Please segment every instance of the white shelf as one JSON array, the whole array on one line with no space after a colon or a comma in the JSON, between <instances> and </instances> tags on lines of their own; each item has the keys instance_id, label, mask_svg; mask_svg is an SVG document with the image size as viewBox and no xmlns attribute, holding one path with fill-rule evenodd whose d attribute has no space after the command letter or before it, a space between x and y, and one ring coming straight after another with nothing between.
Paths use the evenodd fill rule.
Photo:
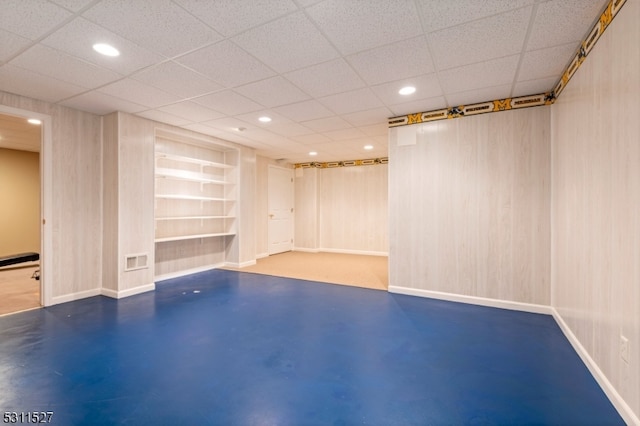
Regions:
<instances>
[{"instance_id":1,"label":"white shelf","mask_svg":"<svg viewBox=\"0 0 640 426\"><path fill-rule=\"evenodd\" d=\"M209 234L202 234L192 235L176 236L160 238L156 238L154 242L158 243L176 241L188 240L193 239L208 238L217 237L232 236L236 233L211 233Z\"/></svg>"},{"instance_id":2,"label":"white shelf","mask_svg":"<svg viewBox=\"0 0 640 426\"><path fill-rule=\"evenodd\" d=\"M195 220L218 219L233 219L236 217L234 216L212 216L208 215L210 216L190 216L168 217L156 217L156 221L171 220Z\"/></svg>"},{"instance_id":3,"label":"white shelf","mask_svg":"<svg viewBox=\"0 0 640 426\"><path fill-rule=\"evenodd\" d=\"M160 276L209 267L223 261L235 247L228 245L230 239L236 238L238 225L237 221L239 182L239 150L233 145L207 137L200 137L194 133L176 133L162 129L156 129L155 150L155 207L155 272Z\"/></svg>"},{"instance_id":4,"label":"white shelf","mask_svg":"<svg viewBox=\"0 0 640 426\"><path fill-rule=\"evenodd\" d=\"M211 201L220 201L233 202L236 200L226 198L214 197L197 196L181 194L156 194L154 198L161 199L187 200Z\"/></svg>"},{"instance_id":5,"label":"white shelf","mask_svg":"<svg viewBox=\"0 0 640 426\"><path fill-rule=\"evenodd\" d=\"M213 179L201 173L180 170L161 168L157 168L155 172L156 178L166 178L198 182L203 183L217 184L224 185L230 185L231 183L218 179Z\"/></svg>"},{"instance_id":6,"label":"white shelf","mask_svg":"<svg viewBox=\"0 0 640 426\"><path fill-rule=\"evenodd\" d=\"M161 158L178 161L191 163L220 168L225 169L229 169L234 167L234 166L222 163L214 162L212 161L195 158L176 155L165 153L156 153L156 158Z\"/></svg>"}]
</instances>

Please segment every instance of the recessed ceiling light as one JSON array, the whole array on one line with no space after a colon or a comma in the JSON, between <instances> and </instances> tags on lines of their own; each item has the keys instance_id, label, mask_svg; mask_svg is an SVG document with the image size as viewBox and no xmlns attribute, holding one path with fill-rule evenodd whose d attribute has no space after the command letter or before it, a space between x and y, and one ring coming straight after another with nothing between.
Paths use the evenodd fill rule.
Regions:
<instances>
[{"instance_id":1,"label":"recessed ceiling light","mask_svg":"<svg viewBox=\"0 0 640 426\"><path fill-rule=\"evenodd\" d=\"M40 125L41 124L41 120L33 118L27 120L28 122L28 123L36 125Z\"/></svg>"},{"instance_id":2,"label":"recessed ceiling light","mask_svg":"<svg viewBox=\"0 0 640 426\"><path fill-rule=\"evenodd\" d=\"M272 120L271 118L266 116L263 116L258 119L258 120L264 123L271 122Z\"/></svg>"},{"instance_id":3,"label":"recessed ceiling light","mask_svg":"<svg viewBox=\"0 0 640 426\"><path fill-rule=\"evenodd\" d=\"M98 43L93 45L93 49L97 52L101 54L106 56L115 57L120 55L120 52L114 47L110 45L102 43Z\"/></svg>"},{"instance_id":4,"label":"recessed ceiling light","mask_svg":"<svg viewBox=\"0 0 640 426\"><path fill-rule=\"evenodd\" d=\"M309 155L312 156L316 156L317 154L317 152L313 151L309 152Z\"/></svg>"},{"instance_id":5,"label":"recessed ceiling light","mask_svg":"<svg viewBox=\"0 0 640 426\"><path fill-rule=\"evenodd\" d=\"M407 86L402 88L401 88L398 93L402 95L409 95L415 93L416 89L415 87L411 86Z\"/></svg>"},{"instance_id":6,"label":"recessed ceiling light","mask_svg":"<svg viewBox=\"0 0 640 426\"><path fill-rule=\"evenodd\" d=\"M365 145L364 148L366 150L372 150L374 148L373 145Z\"/></svg>"}]
</instances>

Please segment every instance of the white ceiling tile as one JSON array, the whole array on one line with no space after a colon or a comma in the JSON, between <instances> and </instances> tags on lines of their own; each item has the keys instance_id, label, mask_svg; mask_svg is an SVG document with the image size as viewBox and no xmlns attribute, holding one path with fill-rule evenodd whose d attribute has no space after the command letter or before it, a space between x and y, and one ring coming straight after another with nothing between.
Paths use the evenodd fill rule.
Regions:
<instances>
[{"instance_id":1,"label":"white ceiling tile","mask_svg":"<svg viewBox=\"0 0 640 426\"><path fill-rule=\"evenodd\" d=\"M233 43L226 40L201 49L176 59L176 61L210 78L226 87L233 87L260 80L273 76L275 73L261 62Z\"/></svg>"},{"instance_id":2,"label":"white ceiling tile","mask_svg":"<svg viewBox=\"0 0 640 426\"><path fill-rule=\"evenodd\" d=\"M245 133L249 130L257 129L257 126L251 125L244 121L233 117L225 117L221 118L207 121L200 123L202 124L221 131L227 132L234 135L238 135L244 138L248 138Z\"/></svg>"},{"instance_id":3,"label":"white ceiling tile","mask_svg":"<svg viewBox=\"0 0 640 426\"><path fill-rule=\"evenodd\" d=\"M299 122L327 117L334 115L332 112L319 102L315 100L311 100L293 104L274 108L275 111L294 121Z\"/></svg>"},{"instance_id":4,"label":"white ceiling tile","mask_svg":"<svg viewBox=\"0 0 640 426\"><path fill-rule=\"evenodd\" d=\"M321 30L343 54L347 55L417 36L423 32L415 5L414 0L352 0L348 1L340 0L328 0L307 8L306 12L318 25Z\"/></svg>"},{"instance_id":5,"label":"white ceiling tile","mask_svg":"<svg viewBox=\"0 0 640 426\"><path fill-rule=\"evenodd\" d=\"M432 32L437 30L462 24L533 4L536 0L482 0L484 1L472 0L439 1L425 0L417 0L420 7L420 15L426 32Z\"/></svg>"},{"instance_id":6,"label":"white ceiling tile","mask_svg":"<svg viewBox=\"0 0 640 426\"><path fill-rule=\"evenodd\" d=\"M104 115L116 111L121 111L131 113L136 113L148 109L144 106L140 105L102 93L95 91L91 91L60 102L61 105L93 113L99 115Z\"/></svg>"},{"instance_id":7,"label":"white ceiling tile","mask_svg":"<svg viewBox=\"0 0 640 426\"><path fill-rule=\"evenodd\" d=\"M169 57L221 40L222 36L210 28L170 0L104 0L84 13L84 17L101 26L123 36L141 46L156 53Z\"/></svg>"},{"instance_id":8,"label":"white ceiling tile","mask_svg":"<svg viewBox=\"0 0 640 426\"><path fill-rule=\"evenodd\" d=\"M96 0L48 0L59 5L69 10L74 12L78 12L89 4L94 2Z\"/></svg>"},{"instance_id":9,"label":"white ceiling tile","mask_svg":"<svg viewBox=\"0 0 640 426\"><path fill-rule=\"evenodd\" d=\"M270 126L270 130L280 135L287 137L291 137L303 135L307 135L314 132L312 130L298 123L289 122L287 123L276 123Z\"/></svg>"},{"instance_id":10,"label":"white ceiling tile","mask_svg":"<svg viewBox=\"0 0 640 426\"><path fill-rule=\"evenodd\" d=\"M377 108L384 106L369 87L342 93L325 97L318 100L337 114L344 114Z\"/></svg>"},{"instance_id":11,"label":"white ceiling tile","mask_svg":"<svg viewBox=\"0 0 640 426\"><path fill-rule=\"evenodd\" d=\"M223 87L206 77L173 61L167 61L141 71L131 76L131 78L163 90L183 98L188 98L214 92L222 89Z\"/></svg>"},{"instance_id":12,"label":"white ceiling tile","mask_svg":"<svg viewBox=\"0 0 640 426\"><path fill-rule=\"evenodd\" d=\"M385 141L385 146L388 135L388 125L386 119L385 121L374 125L364 126L360 126L359 129L369 137L373 138L374 137L383 137ZM387 116L391 118L391 115Z\"/></svg>"},{"instance_id":13,"label":"white ceiling tile","mask_svg":"<svg viewBox=\"0 0 640 426\"><path fill-rule=\"evenodd\" d=\"M35 45L19 56L10 63L51 77L87 88L95 88L122 78L123 76L113 71L99 67L90 63L68 55L63 52L57 50L43 45Z\"/></svg>"},{"instance_id":14,"label":"white ceiling tile","mask_svg":"<svg viewBox=\"0 0 640 426\"><path fill-rule=\"evenodd\" d=\"M236 88L235 90L250 99L267 107L274 107L298 102L309 99L309 96L287 80L280 76L260 81Z\"/></svg>"},{"instance_id":15,"label":"white ceiling tile","mask_svg":"<svg viewBox=\"0 0 640 426\"><path fill-rule=\"evenodd\" d=\"M527 52L523 55L518 76L519 81L533 80L562 74L566 67L573 58L576 52L576 45L571 43L544 49Z\"/></svg>"},{"instance_id":16,"label":"white ceiling tile","mask_svg":"<svg viewBox=\"0 0 640 426\"><path fill-rule=\"evenodd\" d=\"M64 99L86 91L85 88L65 82L25 69L8 64L0 67L0 90L12 93L18 93L25 96L50 102L57 102Z\"/></svg>"},{"instance_id":17,"label":"white ceiling tile","mask_svg":"<svg viewBox=\"0 0 640 426\"><path fill-rule=\"evenodd\" d=\"M291 72L285 75L285 77L306 92L315 97L320 97L356 89L364 87L366 84L343 59L338 59Z\"/></svg>"},{"instance_id":18,"label":"white ceiling tile","mask_svg":"<svg viewBox=\"0 0 640 426\"><path fill-rule=\"evenodd\" d=\"M178 126L183 125L189 123L189 120L185 119L163 111L157 110L147 110L149 111L140 112L135 115L159 122L173 125Z\"/></svg>"},{"instance_id":19,"label":"white ceiling tile","mask_svg":"<svg viewBox=\"0 0 640 426\"><path fill-rule=\"evenodd\" d=\"M366 136L362 131L356 128L352 127L350 128L342 129L338 130L328 131L323 132L326 136L333 140L338 141L346 141L351 139L355 139L362 138Z\"/></svg>"},{"instance_id":20,"label":"white ceiling tile","mask_svg":"<svg viewBox=\"0 0 640 426\"><path fill-rule=\"evenodd\" d=\"M553 0L540 3L537 7L537 11L526 49L531 50L540 49L563 44L573 41L577 42L582 41L598 18L608 0L593 0L589 1L579 0Z\"/></svg>"},{"instance_id":21,"label":"white ceiling tile","mask_svg":"<svg viewBox=\"0 0 640 426\"><path fill-rule=\"evenodd\" d=\"M204 96L191 99L192 101L213 109L226 115L233 115L246 113L262 109L262 106L235 92L230 90L226 90Z\"/></svg>"},{"instance_id":22,"label":"white ceiling tile","mask_svg":"<svg viewBox=\"0 0 640 426\"><path fill-rule=\"evenodd\" d=\"M386 107L379 108L342 115L342 118L351 124L359 127L373 125L381 123L386 127L387 125L387 119L394 114Z\"/></svg>"},{"instance_id":23,"label":"white ceiling tile","mask_svg":"<svg viewBox=\"0 0 640 426\"><path fill-rule=\"evenodd\" d=\"M278 72L282 73L316 64L336 58L340 55L335 49L308 19L303 12L298 12L268 23L237 36L232 40Z\"/></svg>"},{"instance_id":24,"label":"white ceiling tile","mask_svg":"<svg viewBox=\"0 0 640 426\"><path fill-rule=\"evenodd\" d=\"M554 89L560 78L554 77L525 81L518 82L515 86L512 95L514 97L533 95L550 92Z\"/></svg>"},{"instance_id":25,"label":"white ceiling tile","mask_svg":"<svg viewBox=\"0 0 640 426\"><path fill-rule=\"evenodd\" d=\"M183 118L190 122L200 122L212 120L217 118L221 118L223 114L191 101L186 101L158 108L158 110L169 113L175 116Z\"/></svg>"},{"instance_id":26,"label":"white ceiling tile","mask_svg":"<svg viewBox=\"0 0 640 426\"><path fill-rule=\"evenodd\" d=\"M225 36L232 36L248 29L273 20L298 9L291 0L217 0L213 1L191 0L173 0L185 9Z\"/></svg>"},{"instance_id":27,"label":"white ceiling tile","mask_svg":"<svg viewBox=\"0 0 640 426\"><path fill-rule=\"evenodd\" d=\"M428 74L386 83L374 86L372 88L378 97L386 105L395 105L401 103L410 102L421 99L430 99L442 95L442 90L437 74ZM407 96L400 95L397 91L406 86L413 86L417 88L414 94Z\"/></svg>"},{"instance_id":28,"label":"white ceiling tile","mask_svg":"<svg viewBox=\"0 0 640 426\"><path fill-rule=\"evenodd\" d=\"M141 105L152 108L178 102L180 98L156 88L132 79L124 79L98 89L99 92L103 93Z\"/></svg>"},{"instance_id":29,"label":"white ceiling tile","mask_svg":"<svg viewBox=\"0 0 640 426\"><path fill-rule=\"evenodd\" d=\"M333 117L328 117L319 119L311 120L303 122L304 126L318 132L328 132L330 131L347 129L352 127L348 122L341 118L336 116L331 116Z\"/></svg>"},{"instance_id":30,"label":"white ceiling tile","mask_svg":"<svg viewBox=\"0 0 640 426\"><path fill-rule=\"evenodd\" d=\"M195 123L191 124L181 125L180 127L200 133L207 135L213 136L224 135L224 133L218 130L208 126L201 123Z\"/></svg>"},{"instance_id":31,"label":"white ceiling tile","mask_svg":"<svg viewBox=\"0 0 640 426\"><path fill-rule=\"evenodd\" d=\"M277 124L284 124L291 123L291 120L284 116L272 110L260 109L248 113L238 114L235 115L234 118L245 121L249 126L259 128L267 128L269 129L273 126ZM273 120L266 123L259 121L259 117L267 116Z\"/></svg>"},{"instance_id":32,"label":"white ceiling tile","mask_svg":"<svg viewBox=\"0 0 640 426\"><path fill-rule=\"evenodd\" d=\"M133 72L163 60L161 56L150 52L130 41L82 18L77 18L49 36L42 41L43 44L68 53L73 56L80 58L102 67L127 75ZM107 57L99 54L93 50L92 45L99 42L110 44L118 49L121 54L117 57Z\"/></svg>"},{"instance_id":33,"label":"white ceiling tile","mask_svg":"<svg viewBox=\"0 0 640 426\"><path fill-rule=\"evenodd\" d=\"M509 84L513 83L520 56L517 55L507 57L493 60L452 69L444 73L439 74L440 80L445 93L449 94Z\"/></svg>"},{"instance_id":34,"label":"white ceiling tile","mask_svg":"<svg viewBox=\"0 0 640 426\"><path fill-rule=\"evenodd\" d=\"M331 161L352 160L359 159L357 154L352 147L347 146L343 141L333 141L319 144L315 144L311 147L319 153L313 161Z\"/></svg>"},{"instance_id":35,"label":"white ceiling tile","mask_svg":"<svg viewBox=\"0 0 640 426\"><path fill-rule=\"evenodd\" d=\"M328 137L320 133L312 133L312 134L293 136L292 139L303 144L311 145L312 144L322 143L330 141Z\"/></svg>"},{"instance_id":36,"label":"white ceiling tile","mask_svg":"<svg viewBox=\"0 0 640 426\"><path fill-rule=\"evenodd\" d=\"M0 28L29 39L35 40L62 24L66 20L72 16L72 13L54 4L44 1L7 0L3 0L1 5L0 22Z\"/></svg>"},{"instance_id":37,"label":"white ceiling tile","mask_svg":"<svg viewBox=\"0 0 640 426\"><path fill-rule=\"evenodd\" d=\"M418 100L395 104L389 106L393 114L389 117L428 111L447 107L447 103L444 97L440 96L438 97Z\"/></svg>"},{"instance_id":38,"label":"white ceiling tile","mask_svg":"<svg viewBox=\"0 0 640 426\"><path fill-rule=\"evenodd\" d=\"M4 62L14 55L20 51L25 49L31 44L30 40L24 37L19 36L11 32L0 29L0 62Z\"/></svg>"},{"instance_id":39,"label":"white ceiling tile","mask_svg":"<svg viewBox=\"0 0 640 426\"><path fill-rule=\"evenodd\" d=\"M438 70L444 70L470 64L519 53L523 46L533 7L526 7L459 26L437 31L428 36Z\"/></svg>"},{"instance_id":40,"label":"white ceiling tile","mask_svg":"<svg viewBox=\"0 0 640 426\"><path fill-rule=\"evenodd\" d=\"M307 7L319 2L323 0L295 0L296 3L303 7Z\"/></svg>"},{"instance_id":41,"label":"white ceiling tile","mask_svg":"<svg viewBox=\"0 0 640 426\"><path fill-rule=\"evenodd\" d=\"M269 130L258 128L249 128L242 132L243 137L245 137L255 141L267 144L274 146L278 146L286 140L286 138L282 136L269 131Z\"/></svg>"},{"instance_id":42,"label":"white ceiling tile","mask_svg":"<svg viewBox=\"0 0 640 426\"><path fill-rule=\"evenodd\" d=\"M450 94L446 97L450 106L456 106L467 105L507 98L511 96L511 84L494 87L485 88Z\"/></svg>"},{"instance_id":43,"label":"white ceiling tile","mask_svg":"<svg viewBox=\"0 0 640 426\"><path fill-rule=\"evenodd\" d=\"M434 72L434 68L425 36L420 36L353 55L347 58L348 61L362 78L369 84L377 84Z\"/></svg>"}]
</instances>

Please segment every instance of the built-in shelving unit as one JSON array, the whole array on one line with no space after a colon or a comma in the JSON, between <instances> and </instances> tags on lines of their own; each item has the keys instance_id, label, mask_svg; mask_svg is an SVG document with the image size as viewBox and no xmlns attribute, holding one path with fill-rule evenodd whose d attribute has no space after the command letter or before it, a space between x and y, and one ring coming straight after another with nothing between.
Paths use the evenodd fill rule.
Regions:
<instances>
[{"instance_id":1,"label":"built-in shelving unit","mask_svg":"<svg viewBox=\"0 0 640 426\"><path fill-rule=\"evenodd\" d=\"M167 276L179 275L182 270L186 273L223 264L225 260L225 248L236 234L236 227L238 167L238 150L232 147L187 135L157 129L155 145L155 215L156 275Z\"/></svg>"}]
</instances>

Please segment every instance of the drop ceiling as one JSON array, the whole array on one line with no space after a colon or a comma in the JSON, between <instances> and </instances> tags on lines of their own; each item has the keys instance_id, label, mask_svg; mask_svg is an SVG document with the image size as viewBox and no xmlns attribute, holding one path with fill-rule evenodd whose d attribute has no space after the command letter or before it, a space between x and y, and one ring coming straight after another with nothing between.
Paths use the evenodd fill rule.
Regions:
<instances>
[{"instance_id":1,"label":"drop ceiling","mask_svg":"<svg viewBox=\"0 0 640 426\"><path fill-rule=\"evenodd\" d=\"M392 116L551 91L608 1L605 0L158 0L4 0L0 20L0 90L103 115L118 110L200 132L255 148L259 155L296 162L333 161L387 156L387 119ZM91 48L97 42L109 43L121 51L119 58L102 57ZM417 87L411 96L398 95L398 89L408 85ZM258 117L271 116L272 122L261 123ZM365 152L364 145L373 145L373 149Z\"/></svg>"}]
</instances>

